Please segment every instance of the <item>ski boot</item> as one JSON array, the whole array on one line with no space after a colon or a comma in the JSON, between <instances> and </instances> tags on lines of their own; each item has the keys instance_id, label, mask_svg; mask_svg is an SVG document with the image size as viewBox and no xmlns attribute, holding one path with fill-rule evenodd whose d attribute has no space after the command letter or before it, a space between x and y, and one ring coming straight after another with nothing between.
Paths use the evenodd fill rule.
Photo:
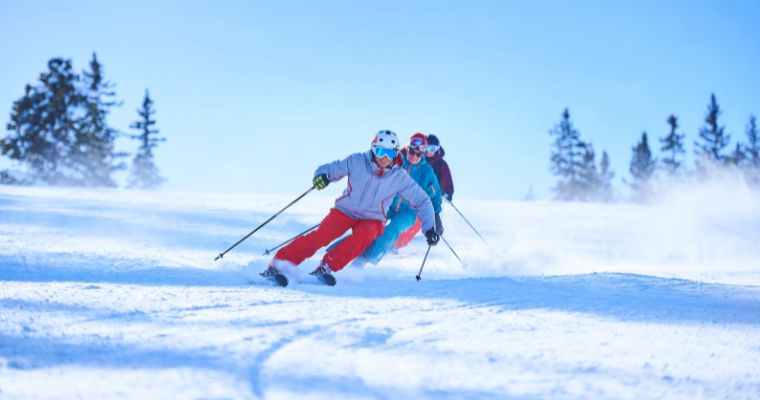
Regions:
<instances>
[{"instance_id":1,"label":"ski boot","mask_svg":"<svg viewBox=\"0 0 760 400\"><path fill-rule=\"evenodd\" d=\"M309 274L316 277L323 283L329 286L334 286L336 283L336 278L332 275L332 271L328 265L323 261L322 261L318 267L313 271Z\"/></svg>"},{"instance_id":2,"label":"ski boot","mask_svg":"<svg viewBox=\"0 0 760 400\"><path fill-rule=\"evenodd\" d=\"M273 282L282 287L286 287L288 284L288 280L286 276L280 273L274 265L270 265L266 270L260 273L262 277Z\"/></svg>"}]
</instances>

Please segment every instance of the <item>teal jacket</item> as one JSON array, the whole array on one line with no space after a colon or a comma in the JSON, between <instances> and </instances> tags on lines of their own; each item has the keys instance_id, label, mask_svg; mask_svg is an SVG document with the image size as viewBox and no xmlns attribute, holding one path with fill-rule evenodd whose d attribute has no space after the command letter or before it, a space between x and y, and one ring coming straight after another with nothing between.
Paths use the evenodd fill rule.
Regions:
<instances>
[{"instance_id":1,"label":"teal jacket","mask_svg":"<svg viewBox=\"0 0 760 400\"><path fill-rule=\"evenodd\" d=\"M424 156L418 164L412 164L407 160L405 152L402 152L402 169L408 173L413 179L427 194L430 198L435 214L441 213L442 192L438 180L432 167L426 161ZM392 214L407 213L416 213L416 210L401 196L396 196L390 208Z\"/></svg>"}]
</instances>

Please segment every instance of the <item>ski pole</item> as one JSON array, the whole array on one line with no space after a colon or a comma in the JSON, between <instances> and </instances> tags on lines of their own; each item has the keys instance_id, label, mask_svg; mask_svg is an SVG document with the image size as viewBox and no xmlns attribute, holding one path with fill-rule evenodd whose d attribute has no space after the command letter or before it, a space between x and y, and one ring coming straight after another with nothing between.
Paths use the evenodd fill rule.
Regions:
<instances>
[{"instance_id":1,"label":"ski pole","mask_svg":"<svg viewBox=\"0 0 760 400\"><path fill-rule=\"evenodd\" d=\"M285 245L296 239L296 238L305 234L315 229L320 225L318 224L317 224L298 234L285 241L274 247L265 251L262 255L269 255L272 251L276 250Z\"/></svg>"},{"instance_id":2,"label":"ski pole","mask_svg":"<svg viewBox=\"0 0 760 400\"><path fill-rule=\"evenodd\" d=\"M458 209L451 201L447 200L447 201L455 210L465 221L473 230L487 246L493 250L493 249L490 245L478 231L469 221Z\"/></svg>"},{"instance_id":3,"label":"ski pole","mask_svg":"<svg viewBox=\"0 0 760 400\"><path fill-rule=\"evenodd\" d=\"M267 224L284 211L305 196L310 192L316 188L313 186L290 203L267 220L238 241L226 250L218 255L213 261L216 261L224 256L228 252L252 235L261 228Z\"/></svg>"},{"instance_id":4,"label":"ski pole","mask_svg":"<svg viewBox=\"0 0 760 400\"><path fill-rule=\"evenodd\" d=\"M442 235L440 237L451 251L455 257L459 260L463 267L465 265L464 263L451 246Z\"/></svg>"},{"instance_id":5,"label":"ski pole","mask_svg":"<svg viewBox=\"0 0 760 400\"><path fill-rule=\"evenodd\" d=\"M421 274L425 264L427 258L429 253L432 246L430 245L429 245L425 255L419 272L416 276L416 280L419 282L421 279Z\"/></svg>"}]
</instances>

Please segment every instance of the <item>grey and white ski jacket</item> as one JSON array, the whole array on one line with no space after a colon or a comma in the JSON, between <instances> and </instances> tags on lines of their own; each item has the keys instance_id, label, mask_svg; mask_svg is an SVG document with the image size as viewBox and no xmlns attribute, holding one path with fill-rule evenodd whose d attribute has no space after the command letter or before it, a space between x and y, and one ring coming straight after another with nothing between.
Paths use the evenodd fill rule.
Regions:
<instances>
[{"instance_id":1,"label":"grey and white ski jacket","mask_svg":"<svg viewBox=\"0 0 760 400\"><path fill-rule=\"evenodd\" d=\"M385 221L387 213L396 195L400 196L415 208L422 221L423 232L435 227L434 211L430 198L424 190L400 167L394 162L389 168L381 169L373 160L371 151L364 153L355 153L342 160L335 161L318 167L315 173L315 177L321 174L327 174L331 182L335 182L347 175L348 179L347 187L342 196L336 199L335 207L352 218L378 220Z\"/></svg>"}]
</instances>

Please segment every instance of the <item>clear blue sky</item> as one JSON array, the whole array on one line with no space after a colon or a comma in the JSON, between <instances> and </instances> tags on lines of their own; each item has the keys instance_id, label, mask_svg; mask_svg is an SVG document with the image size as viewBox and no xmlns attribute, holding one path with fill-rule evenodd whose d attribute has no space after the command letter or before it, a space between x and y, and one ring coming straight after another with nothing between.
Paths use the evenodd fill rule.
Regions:
<instances>
[{"instance_id":1,"label":"clear blue sky","mask_svg":"<svg viewBox=\"0 0 760 400\"><path fill-rule=\"evenodd\" d=\"M226 1L0 1L0 113L3 126L26 83L35 83L51 57L71 58L78 70L84 69L95 51L124 105L111 114L110 123L126 131L148 87L156 103L158 127L168 139L157 151L158 166L169 180L166 189L300 194L309 184L315 166L367 148L375 130L392 129L405 138L417 131L439 135L454 175L456 198L520 199L532 186L538 198L549 198L554 179L547 169L551 139L547 133L558 121L565 106L583 137L610 154L618 188L627 173L632 147L645 130L654 138L667 134L666 119L671 112L678 116L691 154L712 91L716 93L728 132L742 140L750 113L760 114L760 2L754 1ZM132 151L137 144L120 139L119 148Z\"/></svg>"}]
</instances>

